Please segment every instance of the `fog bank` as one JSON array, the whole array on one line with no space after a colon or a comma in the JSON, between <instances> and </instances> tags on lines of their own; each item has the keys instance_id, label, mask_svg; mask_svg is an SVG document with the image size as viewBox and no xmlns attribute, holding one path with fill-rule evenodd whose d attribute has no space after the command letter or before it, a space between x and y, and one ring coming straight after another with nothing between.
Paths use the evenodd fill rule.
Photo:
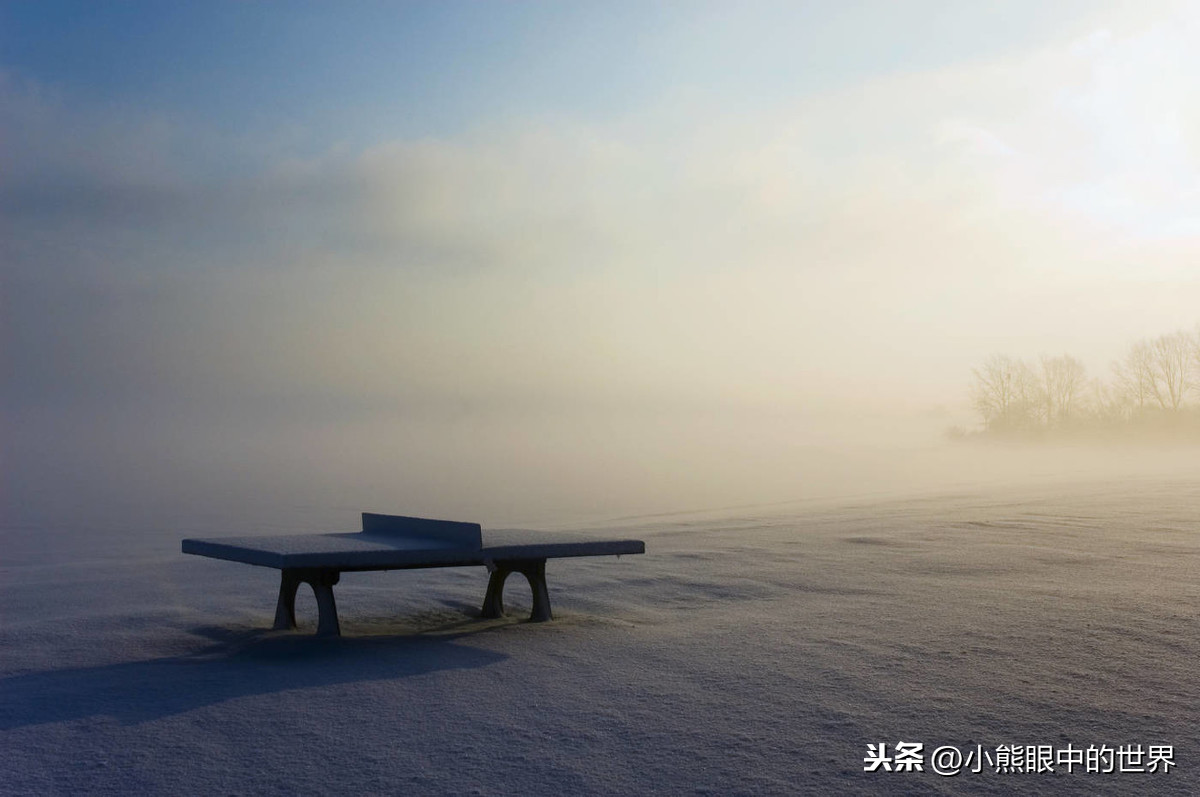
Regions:
<instances>
[{"instance_id":1,"label":"fog bank","mask_svg":"<svg viewBox=\"0 0 1200 797\"><path fill-rule=\"evenodd\" d=\"M670 511L969 481L1005 458L934 452L947 425L972 426L967 385L972 368L997 351L1028 359L1069 351L1097 375L1128 341L1195 324L1200 298L1197 173L1195 9L1179 3L1087 4L1035 12L1031 3L1000 26L991 11L926 4L902 16L883 3L802 9L687 6L619 15L628 25L595 25L608 6L573 5L551 20L508 5L480 17L450 13L445 5L335 15L308 8L297 25L270 25L265 9L145 10L131 44L122 13L68 14L78 47L123 40L82 72L28 48L26 39L61 46L35 7L13 9L0 62L0 394L8 497L15 506L73 501L97 507L268 495L397 511L519 519ZM338 43L383 32L419 41L421 30L453 44L397 65L393 46L348 54ZM227 24L229 14L249 17L198 53L180 32ZM449 57L462 79L428 96L416 76L438 75ZM347 107L341 89L363 75L393 76ZM221 79L235 51L255 89ZM337 92L307 67L310 56L345 78ZM881 39L930 44L918 53L867 45ZM756 68L732 69L724 54L754 51ZM1042 453L1014 473L1042 473ZM295 93L306 77L325 91ZM159 74L157 89L130 76Z\"/></svg>"}]
</instances>

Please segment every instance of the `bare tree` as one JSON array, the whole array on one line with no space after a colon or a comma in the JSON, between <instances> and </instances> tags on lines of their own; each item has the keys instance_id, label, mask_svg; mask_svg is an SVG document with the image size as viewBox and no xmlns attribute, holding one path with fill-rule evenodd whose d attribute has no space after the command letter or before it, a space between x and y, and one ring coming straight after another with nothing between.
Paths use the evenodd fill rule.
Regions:
<instances>
[{"instance_id":1,"label":"bare tree","mask_svg":"<svg viewBox=\"0 0 1200 797\"><path fill-rule=\"evenodd\" d=\"M995 430L1009 430L1027 428L1030 424L1037 402L1036 380L1033 373L1025 363L1005 355L998 354L991 357L978 369L973 369L974 381L971 387L972 402L982 417L986 427Z\"/></svg>"},{"instance_id":2,"label":"bare tree","mask_svg":"<svg viewBox=\"0 0 1200 797\"><path fill-rule=\"evenodd\" d=\"M1192 393L1200 397L1200 323L1191 331L1179 331L1134 342L1112 368L1113 378L1107 383L1099 379L1089 380L1083 363L1071 355L1042 356L1032 369L1021 360L1000 353L987 359L981 367L972 370L971 399L987 431L1000 433L1071 427L1080 428L1114 427L1127 424L1140 432L1180 434L1188 430L1200 439L1200 409L1187 404Z\"/></svg>"},{"instance_id":3,"label":"bare tree","mask_svg":"<svg viewBox=\"0 0 1200 797\"><path fill-rule=\"evenodd\" d=\"M1152 384L1154 395L1162 409L1178 410L1186 393L1191 389L1193 377L1194 343L1190 335L1182 331L1160 336L1153 340L1150 345L1153 380Z\"/></svg>"},{"instance_id":4,"label":"bare tree","mask_svg":"<svg viewBox=\"0 0 1200 797\"><path fill-rule=\"evenodd\" d=\"M1080 361L1067 354L1057 357L1042 357L1039 390L1044 419L1047 426L1067 425L1076 409L1086 384L1086 369Z\"/></svg>"},{"instance_id":5,"label":"bare tree","mask_svg":"<svg viewBox=\"0 0 1200 797\"><path fill-rule=\"evenodd\" d=\"M1112 367L1115 378L1115 387L1122 395L1122 401L1130 407L1132 414L1140 414L1155 397L1153 355L1150 345L1147 341L1139 341L1131 346L1124 359L1114 363Z\"/></svg>"},{"instance_id":6,"label":"bare tree","mask_svg":"<svg viewBox=\"0 0 1200 797\"><path fill-rule=\"evenodd\" d=\"M1091 416L1102 425L1111 426L1119 424L1130 419L1133 413L1130 394L1122 388L1120 384L1110 385L1099 379L1092 379L1089 385Z\"/></svg>"}]
</instances>

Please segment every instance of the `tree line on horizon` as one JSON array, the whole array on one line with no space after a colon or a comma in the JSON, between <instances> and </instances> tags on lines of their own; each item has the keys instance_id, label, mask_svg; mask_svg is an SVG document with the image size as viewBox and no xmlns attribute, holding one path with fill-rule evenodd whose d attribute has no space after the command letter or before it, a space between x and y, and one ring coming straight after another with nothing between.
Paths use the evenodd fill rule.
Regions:
<instances>
[{"instance_id":1,"label":"tree line on horizon","mask_svg":"<svg viewBox=\"0 0 1200 797\"><path fill-rule=\"evenodd\" d=\"M1178 331L1134 342L1121 358L1112 363L1109 379L1089 378L1083 363L1072 355L1042 356L1033 364L1005 354L993 355L971 373L970 399L983 424L978 434L996 437L1036 438L1096 435L1112 437L1127 436L1169 438L1200 437L1200 325L1192 332ZM965 429L952 430L952 436L966 436Z\"/></svg>"}]
</instances>

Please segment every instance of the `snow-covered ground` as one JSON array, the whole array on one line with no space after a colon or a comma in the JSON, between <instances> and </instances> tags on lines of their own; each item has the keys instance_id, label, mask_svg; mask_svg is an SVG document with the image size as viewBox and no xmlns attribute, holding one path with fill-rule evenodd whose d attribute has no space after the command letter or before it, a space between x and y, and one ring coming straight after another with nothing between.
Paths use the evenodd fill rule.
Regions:
<instances>
[{"instance_id":1,"label":"snow-covered ground","mask_svg":"<svg viewBox=\"0 0 1200 797\"><path fill-rule=\"evenodd\" d=\"M1200 792L1200 482L1145 478L1032 487L959 490L613 522L602 529L647 540L646 556L551 562L549 573L556 620L545 625L521 622L528 589L515 577L505 596L516 617L486 622L475 617L486 579L483 569L346 574L337 590L344 637L332 640L310 636L316 609L310 592L302 591L297 610L310 626L297 633L269 632L278 577L275 571L180 555L177 541L183 536L354 529L357 519L349 510L298 512L271 527L220 514L134 520L9 521L0 536L0 792L8 794L756 794L951 793L1183 794ZM928 755L938 746L995 753L1000 745L1074 746L1172 745L1175 767L1164 773L996 773L993 766L947 778L933 773ZM863 772L870 743L923 742L924 772Z\"/></svg>"}]
</instances>

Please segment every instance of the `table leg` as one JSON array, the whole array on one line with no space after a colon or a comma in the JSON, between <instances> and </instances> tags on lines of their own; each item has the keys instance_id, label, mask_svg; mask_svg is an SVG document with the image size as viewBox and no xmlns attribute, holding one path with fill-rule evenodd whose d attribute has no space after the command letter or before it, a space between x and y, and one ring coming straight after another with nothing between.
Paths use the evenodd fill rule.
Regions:
<instances>
[{"instance_id":1,"label":"table leg","mask_svg":"<svg viewBox=\"0 0 1200 797\"><path fill-rule=\"evenodd\" d=\"M281 574L281 581L273 627L274 630L287 630L296 628L295 609L295 598L301 579L295 569L282 569Z\"/></svg>"},{"instance_id":2,"label":"table leg","mask_svg":"<svg viewBox=\"0 0 1200 797\"><path fill-rule=\"evenodd\" d=\"M496 562L490 576L481 613L482 617L490 619L504 616L503 589L508 576L513 572L521 572L530 584L533 602L530 618L531 623L552 620L552 613L545 573L546 558L525 560L508 560Z\"/></svg>"},{"instance_id":3,"label":"table leg","mask_svg":"<svg viewBox=\"0 0 1200 797\"><path fill-rule=\"evenodd\" d=\"M295 598L300 583L308 583L313 589L319 611L317 636L340 636L340 627L332 587L340 581L340 572L335 570L312 568L286 568L281 571L281 582L273 628L275 630L287 630L296 628L295 610Z\"/></svg>"}]
</instances>

